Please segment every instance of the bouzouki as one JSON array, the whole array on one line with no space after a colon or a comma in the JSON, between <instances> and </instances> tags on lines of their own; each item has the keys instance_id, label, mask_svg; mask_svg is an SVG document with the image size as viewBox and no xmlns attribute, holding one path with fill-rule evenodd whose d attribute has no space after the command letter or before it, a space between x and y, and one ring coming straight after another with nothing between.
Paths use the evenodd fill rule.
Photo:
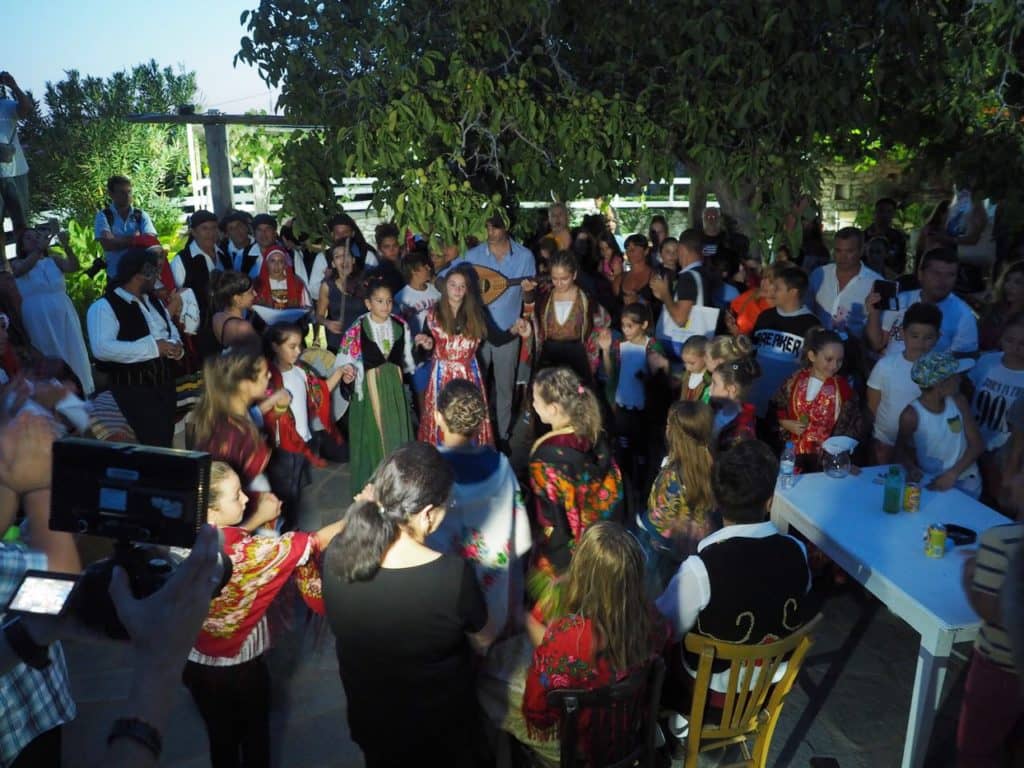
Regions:
<instances>
[{"instance_id":1,"label":"bouzouki","mask_svg":"<svg viewBox=\"0 0 1024 768\"><path fill-rule=\"evenodd\" d=\"M550 280L550 277L539 275L522 278L509 278L494 269L478 265L466 264L476 272L479 291L484 304L488 305L492 303L505 293L509 288L519 285L526 279L536 283L542 283Z\"/></svg>"}]
</instances>

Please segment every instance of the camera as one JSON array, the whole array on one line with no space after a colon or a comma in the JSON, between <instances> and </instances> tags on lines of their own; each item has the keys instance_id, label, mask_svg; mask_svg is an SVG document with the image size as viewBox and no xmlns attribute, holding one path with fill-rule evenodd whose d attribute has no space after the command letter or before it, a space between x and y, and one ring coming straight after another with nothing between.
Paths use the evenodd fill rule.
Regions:
<instances>
[{"instance_id":1,"label":"camera","mask_svg":"<svg viewBox=\"0 0 1024 768\"><path fill-rule=\"evenodd\" d=\"M87 566L69 599L68 610L83 624L117 639L127 639L128 635L118 618L107 589L115 565L125 568L135 598L145 598L162 588L184 557L171 548L191 548L206 519L211 461L207 453L67 437L54 442L50 529L114 539L114 555ZM221 552L221 580L216 595L231 577L231 560Z\"/></svg>"}]
</instances>

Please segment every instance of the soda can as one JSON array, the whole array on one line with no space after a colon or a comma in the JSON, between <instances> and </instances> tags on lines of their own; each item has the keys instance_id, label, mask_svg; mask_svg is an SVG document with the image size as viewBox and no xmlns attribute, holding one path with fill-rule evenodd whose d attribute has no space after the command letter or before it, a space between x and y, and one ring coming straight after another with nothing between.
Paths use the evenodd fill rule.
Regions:
<instances>
[{"instance_id":1,"label":"soda can","mask_svg":"<svg viewBox=\"0 0 1024 768\"><path fill-rule=\"evenodd\" d=\"M925 555L932 558L942 558L945 552L947 535L945 526L940 524L932 524L928 526L925 538Z\"/></svg>"},{"instance_id":2,"label":"soda can","mask_svg":"<svg viewBox=\"0 0 1024 768\"><path fill-rule=\"evenodd\" d=\"M903 510L909 512L916 512L920 510L921 489L920 484L915 482L908 482L904 488L903 503Z\"/></svg>"}]
</instances>

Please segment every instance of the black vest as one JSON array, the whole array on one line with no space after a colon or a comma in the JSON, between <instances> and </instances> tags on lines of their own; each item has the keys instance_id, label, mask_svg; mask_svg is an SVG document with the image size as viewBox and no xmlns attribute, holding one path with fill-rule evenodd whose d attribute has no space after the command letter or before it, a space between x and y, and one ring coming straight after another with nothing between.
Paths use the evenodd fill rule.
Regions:
<instances>
[{"instance_id":1,"label":"black vest","mask_svg":"<svg viewBox=\"0 0 1024 768\"><path fill-rule=\"evenodd\" d=\"M761 538L733 537L705 547L699 555L707 570L711 593L710 603L698 614L694 632L722 641L747 645L771 643L789 635L805 622L804 609L809 578L809 570L803 550L795 539L780 533ZM687 653L687 662L695 670L699 660L696 655ZM727 661L713 666L713 671L718 672L728 667Z\"/></svg>"},{"instance_id":2,"label":"black vest","mask_svg":"<svg viewBox=\"0 0 1024 768\"><path fill-rule=\"evenodd\" d=\"M97 361L97 368L108 373L111 386L161 386L173 377L170 366L160 355L149 360L132 363L121 363L109 361ZM117 340L128 342L135 341L151 335L151 331L141 308L134 302L126 301L113 290L109 290L105 296L118 321ZM149 298L150 303L159 313L170 329L171 322L161 303L153 298Z\"/></svg>"},{"instance_id":3,"label":"black vest","mask_svg":"<svg viewBox=\"0 0 1024 768\"><path fill-rule=\"evenodd\" d=\"M210 299L210 272L204 255L193 256L187 247L175 257L181 260L185 271L185 277L182 288L192 288L200 310L201 324L205 323L208 319ZM215 264L217 255L215 253Z\"/></svg>"},{"instance_id":4,"label":"black vest","mask_svg":"<svg viewBox=\"0 0 1024 768\"><path fill-rule=\"evenodd\" d=\"M262 253L262 249L257 242L253 241L244 249L239 272L248 275ZM219 258L225 270L234 270L232 253L230 248L231 242L229 238L224 238L219 245L220 251Z\"/></svg>"}]
</instances>

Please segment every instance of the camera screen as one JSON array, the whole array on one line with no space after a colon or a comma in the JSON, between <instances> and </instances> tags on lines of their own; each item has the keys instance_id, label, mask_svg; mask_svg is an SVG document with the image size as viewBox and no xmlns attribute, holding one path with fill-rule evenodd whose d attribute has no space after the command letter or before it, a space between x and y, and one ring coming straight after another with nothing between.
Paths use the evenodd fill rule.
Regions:
<instances>
[{"instance_id":1,"label":"camera screen","mask_svg":"<svg viewBox=\"0 0 1024 768\"><path fill-rule=\"evenodd\" d=\"M8 606L8 610L47 615L59 615L75 585L77 580L28 575Z\"/></svg>"}]
</instances>

